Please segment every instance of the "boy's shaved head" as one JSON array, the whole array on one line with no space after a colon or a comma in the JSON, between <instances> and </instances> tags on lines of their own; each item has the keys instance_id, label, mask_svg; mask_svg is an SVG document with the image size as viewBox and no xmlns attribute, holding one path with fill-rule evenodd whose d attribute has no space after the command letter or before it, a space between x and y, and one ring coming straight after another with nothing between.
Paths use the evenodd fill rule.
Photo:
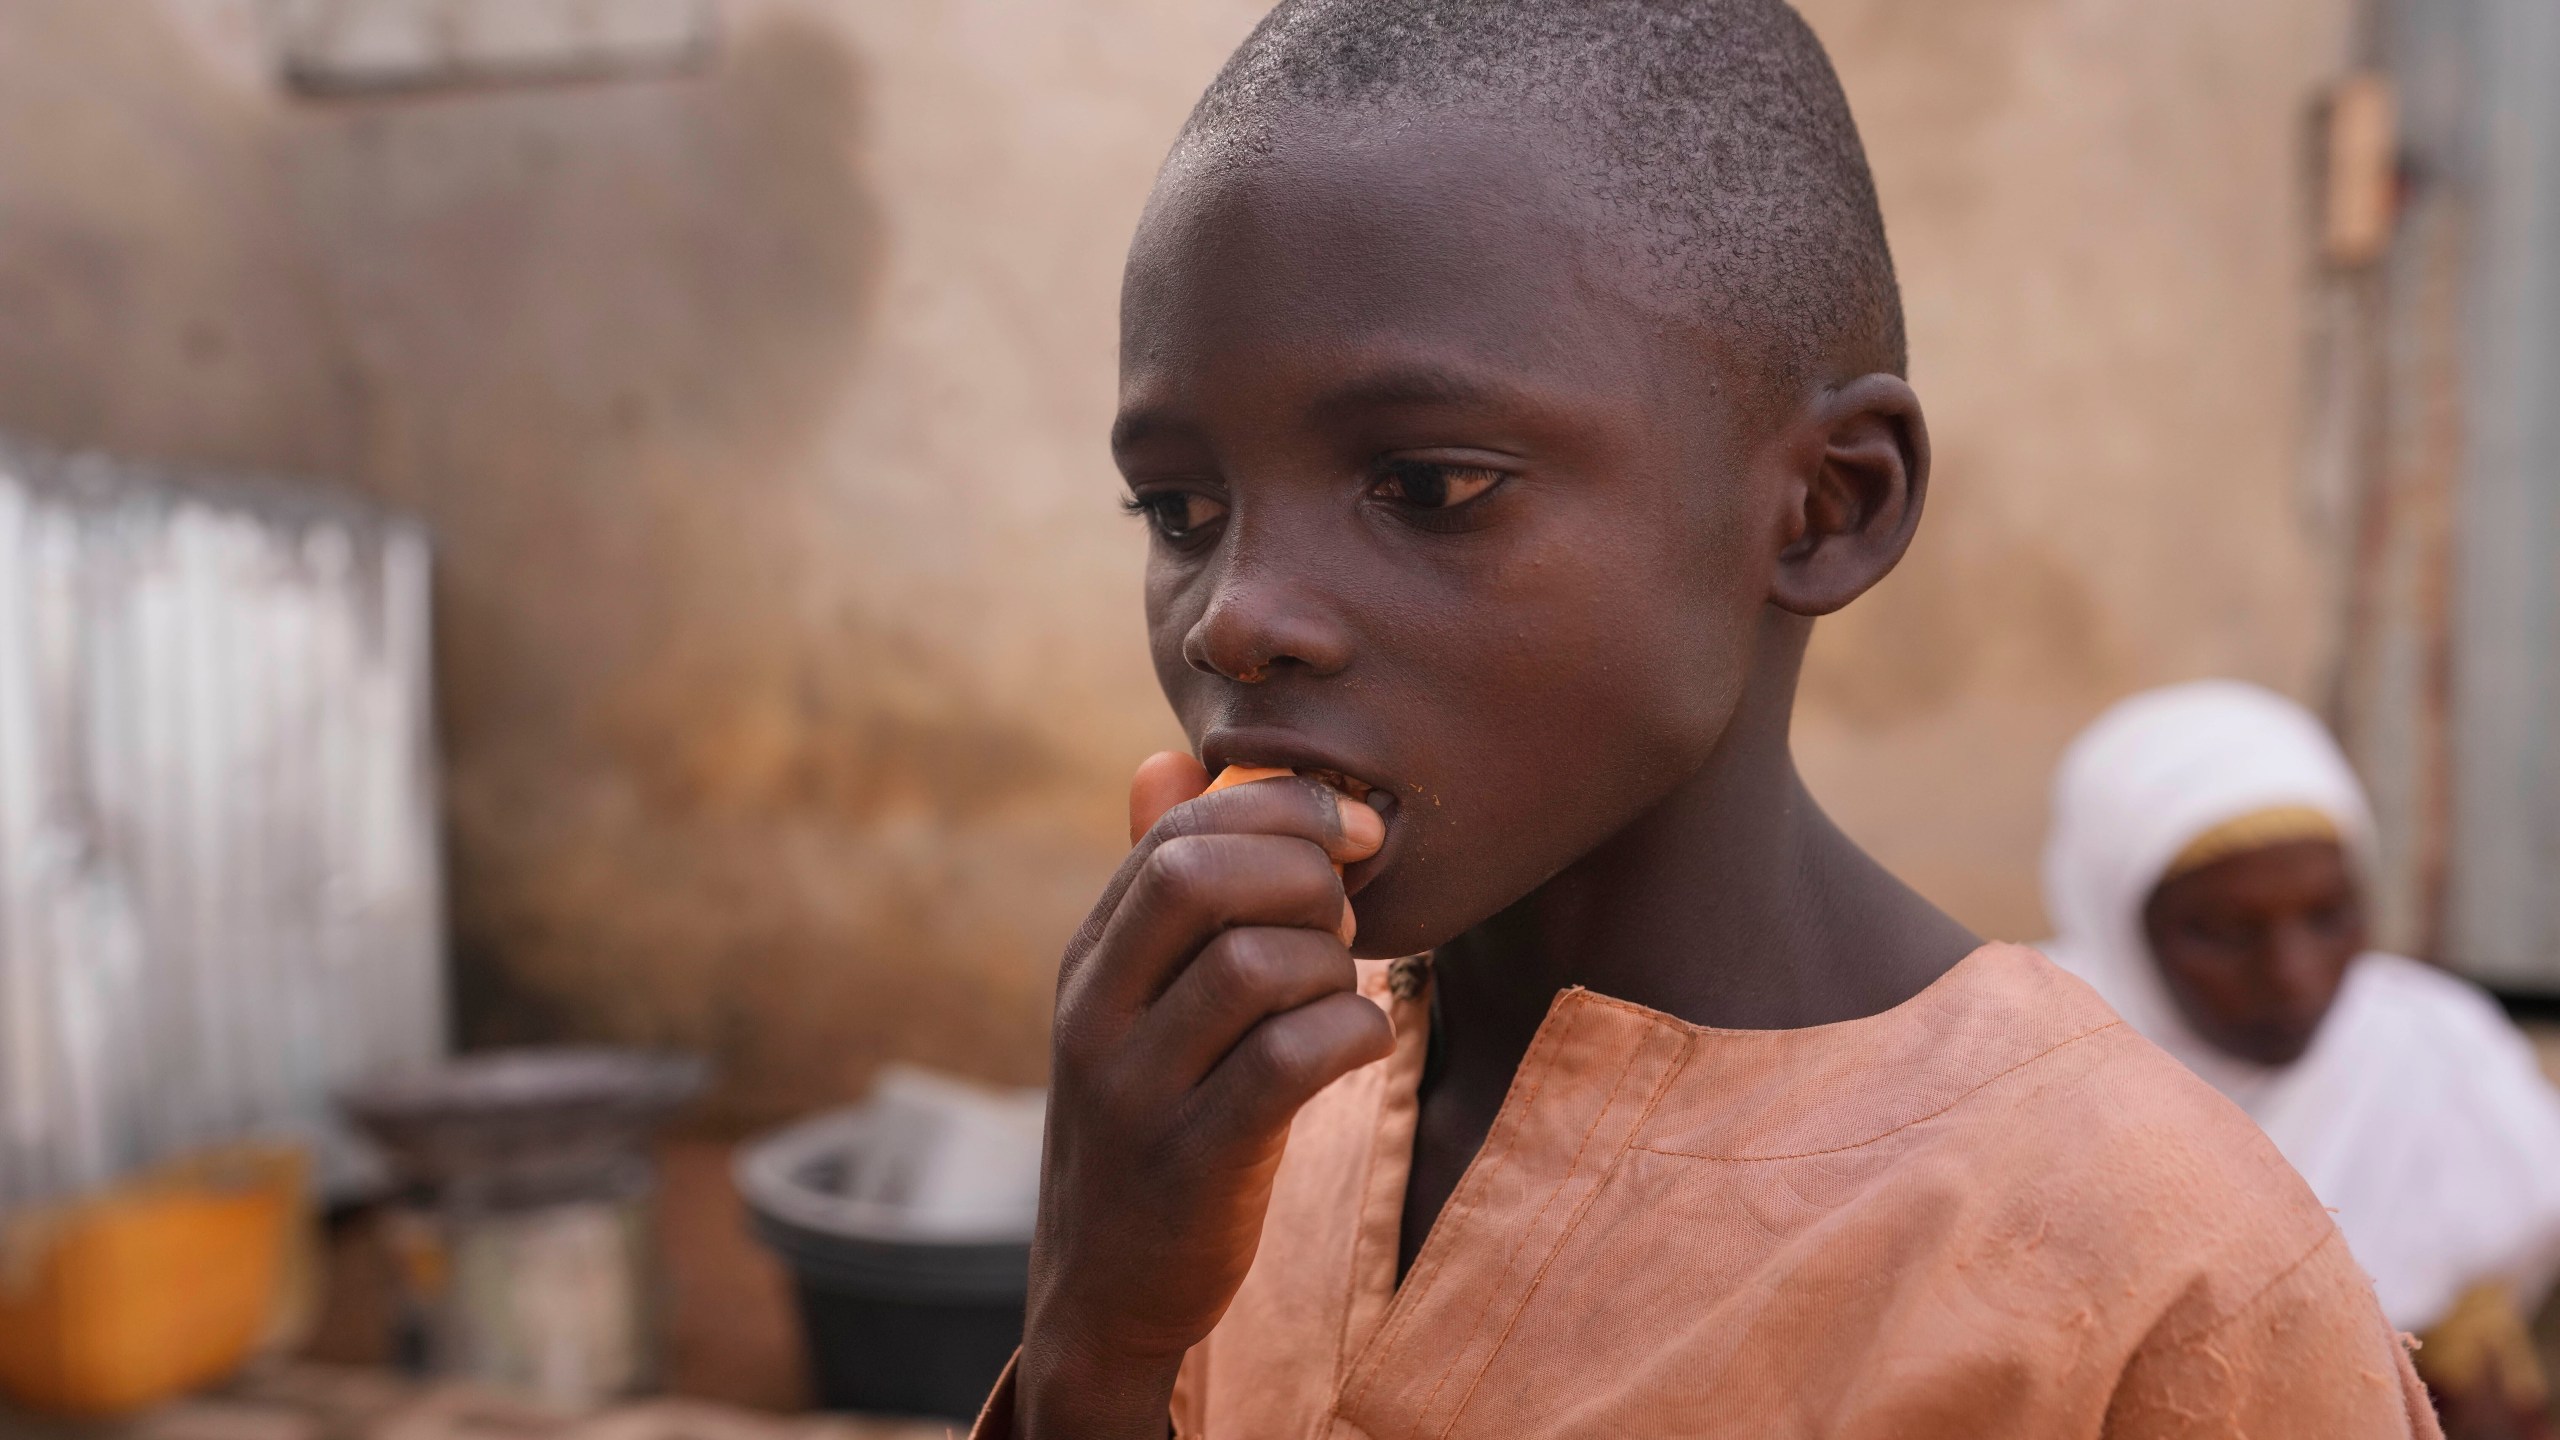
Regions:
<instances>
[{"instance_id":1,"label":"boy's shaved head","mask_svg":"<svg viewBox=\"0 0 2560 1440\"><path fill-rule=\"evenodd\" d=\"M1207 769L1259 765L1354 777L1389 811L1385 846L1348 870L1365 954L1402 955L1438 946L1544 885L1689 787L1791 785L1785 728L1810 617L1838 610L1893 566L1917 525L1928 469L1925 423L1902 369L1900 306L1854 124L1818 43L1781 0L1282 0L1195 109L1140 222L1124 283L1116 462L1151 533L1147 610L1158 677Z\"/></svg>"},{"instance_id":2,"label":"boy's shaved head","mask_svg":"<svg viewBox=\"0 0 2560 1440\"><path fill-rule=\"evenodd\" d=\"M1290 112L1378 109L1382 121L1414 104L1542 125L1578 149L1593 196L1629 218L1629 257L1662 299L1740 345L1749 388L1766 396L1873 372L1903 373L1907 363L1899 295L1872 180L1846 99L1817 39L1785 0L1282 0L1238 50L1197 106L1176 154L1215 163L1219 152L1261 150L1275 121Z\"/></svg>"}]
</instances>

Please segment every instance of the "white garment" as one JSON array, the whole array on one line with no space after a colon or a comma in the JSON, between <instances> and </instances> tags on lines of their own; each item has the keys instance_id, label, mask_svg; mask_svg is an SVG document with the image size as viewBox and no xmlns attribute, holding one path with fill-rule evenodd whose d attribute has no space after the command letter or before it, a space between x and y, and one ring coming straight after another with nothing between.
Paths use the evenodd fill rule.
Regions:
<instances>
[{"instance_id":1,"label":"white garment","mask_svg":"<svg viewBox=\"0 0 2560 1440\"><path fill-rule=\"evenodd\" d=\"M2269 691L2236 682L2205 681L2153 690L2115 705L2071 745L2056 777L2043 869L2046 905L2060 935L2043 947L2049 956L2090 983L2127 1022L2249 1112L2330 1208L2393 1324L2412 1331L2432 1325L2471 1284L2505 1278L2528 1308L2538 1303L2560 1269L2560 1102L2526 1042L2483 991L2445 972L2394 954L2359 955L2306 1055L2287 1067L2266 1067L2222 1053L2194 1032L2166 991L2141 929L2141 911L2172 860L2193 840L2224 823L2274 806L2309 806L2332 818L2357 862L2370 859L2372 820L2362 789L2335 744L2309 712Z\"/></svg>"}]
</instances>

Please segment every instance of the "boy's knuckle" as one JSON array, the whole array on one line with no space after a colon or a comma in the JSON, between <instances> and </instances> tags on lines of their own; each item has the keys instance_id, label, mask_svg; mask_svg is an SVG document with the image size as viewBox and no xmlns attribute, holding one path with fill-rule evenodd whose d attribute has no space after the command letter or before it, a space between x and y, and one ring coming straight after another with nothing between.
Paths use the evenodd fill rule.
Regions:
<instances>
[{"instance_id":1,"label":"boy's knuckle","mask_svg":"<svg viewBox=\"0 0 2560 1440\"><path fill-rule=\"evenodd\" d=\"M1081 1076L1099 1068L1107 1052L1096 1027L1084 1021L1081 1016L1062 1010L1053 1030L1052 1048L1055 1066L1063 1076Z\"/></svg>"},{"instance_id":2,"label":"boy's knuckle","mask_svg":"<svg viewBox=\"0 0 2560 1440\"><path fill-rule=\"evenodd\" d=\"M1163 814L1149 832L1150 838L1159 846L1205 833L1207 817L1201 812L1208 807L1203 800L1196 799L1172 807Z\"/></svg>"},{"instance_id":3,"label":"boy's knuckle","mask_svg":"<svg viewBox=\"0 0 2560 1440\"><path fill-rule=\"evenodd\" d=\"M1346 893L1340 880L1328 866L1318 866L1314 872L1299 877L1293 886L1292 909L1297 922L1306 928L1330 932L1339 920Z\"/></svg>"},{"instance_id":4,"label":"boy's knuckle","mask_svg":"<svg viewBox=\"0 0 2560 1440\"><path fill-rule=\"evenodd\" d=\"M1168 1115L1168 1122L1149 1138L1138 1157L1150 1166L1171 1173L1195 1173L1215 1155L1226 1130L1224 1114L1214 1105L1195 1100L1175 1107Z\"/></svg>"},{"instance_id":5,"label":"boy's knuckle","mask_svg":"<svg viewBox=\"0 0 2560 1440\"><path fill-rule=\"evenodd\" d=\"M1163 1134L1159 1152L1171 1166L1190 1174L1212 1165L1233 1142L1244 1125L1237 1093L1232 1091L1198 1091L1183 1105Z\"/></svg>"},{"instance_id":6,"label":"boy's knuckle","mask_svg":"<svg viewBox=\"0 0 2560 1440\"><path fill-rule=\"evenodd\" d=\"M1087 1110L1113 1134L1124 1137L1148 1135L1155 1130L1161 1099L1153 1080L1153 1067L1139 1063L1106 1066L1088 1079L1085 1091Z\"/></svg>"},{"instance_id":7,"label":"boy's knuckle","mask_svg":"<svg viewBox=\"0 0 2560 1440\"><path fill-rule=\"evenodd\" d=\"M1310 1049L1297 1026L1266 1026L1259 1049L1259 1064L1267 1081L1275 1088L1294 1089L1311 1067L1312 1059Z\"/></svg>"},{"instance_id":8,"label":"boy's knuckle","mask_svg":"<svg viewBox=\"0 0 2560 1440\"><path fill-rule=\"evenodd\" d=\"M1214 848L1203 839L1195 837L1172 842L1159 848L1148 863L1150 891L1162 909L1178 911L1193 909L1204 903L1215 887L1216 856Z\"/></svg>"},{"instance_id":9,"label":"boy's knuckle","mask_svg":"<svg viewBox=\"0 0 2560 1440\"><path fill-rule=\"evenodd\" d=\"M1133 1104L1126 1079L1107 1067L1088 1077L1082 1089L1085 1111L1115 1131L1125 1129Z\"/></svg>"},{"instance_id":10,"label":"boy's knuckle","mask_svg":"<svg viewBox=\"0 0 2560 1440\"><path fill-rule=\"evenodd\" d=\"M1069 971L1062 972L1058 982L1052 1031L1054 1036L1062 1038L1085 1023L1085 1014L1094 982L1088 967L1080 965Z\"/></svg>"},{"instance_id":11,"label":"boy's knuckle","mask_svg":"<svg viewBox=\"0 0 2560 1440\"><path fill-rule=\"evenodd\" d=\"M1240 971L1251 962L1239 952L1242 943L1237 937L1239 932L1223 932L1199 953L1186 974L1185 981L1195 992L1202 1008L1213 1015L1231 1006L1241 985Z\"/></svg>"},{"instance_id":12,"label":"boy's knuckle","mask_svg":"<svg viewBox=\"0 0 2560 1440\"><path fill-rule=\"evenodd\" d=\"M1339 889L1339 873L1335 870L1332 858L1318 841L1301 839L1290 847L1292 853L1291 872L1305 884L1320 890Z\"/></svg>"},{"instance_id":13,"label":"boy's knuckle","mask_svg":"<svg viewBox=\"0 0 2560 1440\"><path fill-rule=\"evenodd\" d=\"M1264 931L1249 929L1226 932L1220 939L1214 974L1217 999L1228 1004L1248 1004L1272 992L1285 972L1285 958L1275 937Z\"/></svg>"}]
</instances>

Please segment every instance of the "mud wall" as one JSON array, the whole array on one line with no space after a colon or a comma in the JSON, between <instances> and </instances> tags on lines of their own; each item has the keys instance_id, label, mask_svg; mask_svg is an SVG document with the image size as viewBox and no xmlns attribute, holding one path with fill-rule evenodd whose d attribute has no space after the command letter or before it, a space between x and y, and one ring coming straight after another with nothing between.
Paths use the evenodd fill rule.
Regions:
<instances>
[{"instance_id":1,"label":"mud wall","mask_svg":"<svg viewBox=\"0 0 2560 1440\"><path fill-rule=\"evenodd\" d=\"M1161 150L1199 87L1260 10L1256 0L729 0L718 61L698 75L323 103L288 99L265 79L249 0L21 0L0 9L0 425L52 443L325 477L422 514L439 535L441 716L461 998L469 1038L607 1037L703 1046L719 1056L740 1122L843 1096L892 1054L1020 1081L1038 1077L1053 952L1113 859L1126 766L1172 736L1139 648L1135 529L1117 515L1105 449L1120 252ZM1798 734L1809 772L1849 827L1980 928L2030 934L2044 767L2073 726L2127 687L2221 671L2307 687L2325 642L2315 546L2293 505L2300 113L2342 48L2344 1L1815 0L1875 154L1941 459L1931 521L1905 572L1821 633Z\"/></svg>"},{"instance_id":2,"label":"mud wall","mask_svg":"<svg viewBox=\"0 0 2560 1440\"><path fill-rule=\"evenodd\" d=\"M2303 385L2311 292L2305 137L2315 96L2346 61L2353 7L2347 0L2102 0L1802 1L1837 62L1870 149L1907 302L1914 370L1936 440L1936 481L1920 538L1904 565L1873 594L1818 629L1797 730L1798 753L1816 790L1855 836L1982 933L2030 940L2044 933L2035 872L2050 767L2076 729L2115 697L2152 684L2210 675L2237 675L2314 699L2333 646L2326 535L2302 483Z\"/></svg>"}]
</instances>

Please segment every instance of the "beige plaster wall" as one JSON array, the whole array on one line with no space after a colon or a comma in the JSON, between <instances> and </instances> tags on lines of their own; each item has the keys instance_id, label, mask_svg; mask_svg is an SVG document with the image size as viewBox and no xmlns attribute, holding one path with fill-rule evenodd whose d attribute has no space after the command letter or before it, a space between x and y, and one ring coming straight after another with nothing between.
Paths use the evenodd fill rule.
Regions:
<instances>
[{"instance_id":1,"label":"beige plaster wall","mask_svg":"<svg viewBox=\"0 0 2560 1440\"><path fill-rule=\"evenodd\" d=\"M1259 4L1243 0L728 0L722 56L701 76L317 104L284 99L264 81L248 0L18 0L0 8L0 425L53 442L326 476L426 515L440 532L443 714L464 1016L478 1040L577 1034L705 1046L722 1060L734 1117L773 1115L848 1093L892 1054L1023 1081L1038 1078L1053 952L1114 858L1126 766L1173 737L1138 643L1135 529L1116 513L1105 451L1120 252L1164 143ZM1899 255L1941 461L1931 523L1904 574L1821 633L1798 735L1808 771L1850 828L1978 927L2028 934L2044 768L2070 728L2123 688L2213 670L2307 685L2324 635L2314 553L2290 501L2299 296L2295 124L2341 50L2345 0L1823 0L1811 5L1866 125Z\"/></svg>"},{"instance_id":2,"label":"beige plaster wall","mask_svg":"<svg viewBox=\"0 0 2560 1440\"><path fill-rule=\"evenodd\" d=\"M2297 485L2310 281L2303 134L2315 93L2346 64L2350 0L1810 0L1802 6L1832 50L1866 137L1903 283L1918 387L1932 422L1938 462L1930 510L1914 552L1879 590L1817 630L1797 731L1799 756L1817 791L1847 827L1902 873L1983 933L2031 940L2043 932L2034 871L2051 764L2078 727L2113 698L2151 684L2215 674L2254 679L2311 699L2331 646L2324 545Z\"/></svg>"}]
</instances>

